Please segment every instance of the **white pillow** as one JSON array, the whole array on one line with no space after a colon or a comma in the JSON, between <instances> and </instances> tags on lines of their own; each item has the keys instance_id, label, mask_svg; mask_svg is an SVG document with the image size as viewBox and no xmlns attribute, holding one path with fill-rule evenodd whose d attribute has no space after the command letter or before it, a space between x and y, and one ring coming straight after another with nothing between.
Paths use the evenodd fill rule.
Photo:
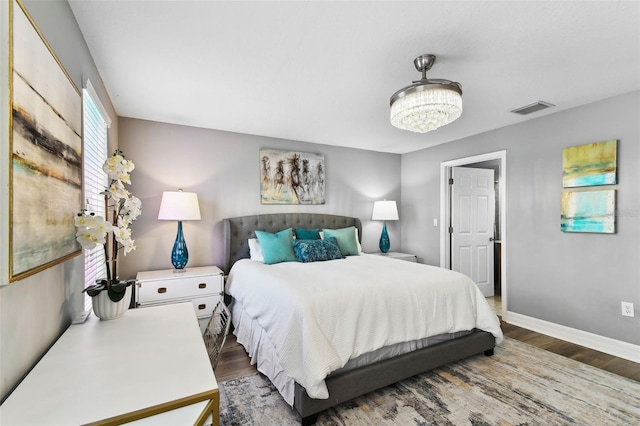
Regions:
<instances>
[{"instance_id":1,"label":"white pillow","mask_svg":"<svg viewBox=\"0 0 640 426\"><path fill-rule=\"evenodd\" d=\"M262 251L258 241L256 238L250 238L249 240L248 238L248 242L250 253L250 259L253 261L264 262L264 259Z\"/></svg>"},{"instance_id":2,"label":"white pillow","mask_svg":"<svg viewBox=\"0 0 640 426\"><path fill-rule=\"evenodd\" d=\"M361 244L359 240L358 228L356 226L355 229L355 235L358 253L362 253L362 249ZM321 239L324 239L324 232L322 231L319 232Z\"/></svg>"},{"instance_id":3,"label":"white pillow","mask_svg":"<svg viewBox=\"0 0 640 426\"><path fill-rule=\"evenodd\" d=\"M362 249L361 244L359 238L358 229L359 228L355 227L355 235L357 247L358 253L362 253Z\"/></svg>"}]
</instances>

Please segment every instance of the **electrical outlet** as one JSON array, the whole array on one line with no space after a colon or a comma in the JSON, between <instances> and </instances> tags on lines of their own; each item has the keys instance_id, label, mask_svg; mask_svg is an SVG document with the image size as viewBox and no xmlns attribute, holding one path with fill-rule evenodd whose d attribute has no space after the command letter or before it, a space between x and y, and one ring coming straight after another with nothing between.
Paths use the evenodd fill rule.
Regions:
<instances>
[{"instance_id":1,"label":"electrical outlet","mask_svg":"<svg viewBox=\"0 0 640 426\"><path fill-rule=\"evenodd\" d=\"M623 316L634 317L634 305L633 303L625 302L621 302L621 308L622 314Z\"/></svg>"}]
</instances>

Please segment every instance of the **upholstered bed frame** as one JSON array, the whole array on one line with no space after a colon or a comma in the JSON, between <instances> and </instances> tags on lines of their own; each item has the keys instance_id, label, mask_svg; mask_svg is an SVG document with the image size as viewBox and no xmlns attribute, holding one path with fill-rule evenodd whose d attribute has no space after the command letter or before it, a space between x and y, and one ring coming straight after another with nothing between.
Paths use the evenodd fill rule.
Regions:
<instances>
[{"instance_id":1,"label":"upholstered bed frame","mask_svg":"<svg viewBox=\"0 0 640 426\"><path fill-rule=\"evenodd\" d=\"M492 355L495 344L495 337L486 331L475 330L470 334L442 343L342 373L338 372L327 377L325 381L329 391L329 399L313 399L308 396L305 389L296 383L294 407L302 418L302 425L314 424L319 413L331 407L369 392L389 385L409 377L476 354L483 353L488 356ZM329 228L334 229L355 226L359 231L358 236L362 239L362 229L360 219L335 215L302 213L283 213L246 216L226 219L222 221L224 242L224 269L227 274L237 260L250 257L247 238L255 238L254 230L261 230L269 232L277 232L287 228Z\"/></svg>"},{"instance_id":2,"label":"upholstered bed frame","mask_svg":"<svg viewBox=\"0 0 640 426\"><path fill-rule=\"evenodd\" d=\"M265 214L223 219L222 228L224 243L224 271L226 275L236 261L250 257L248 242L248 238L255 238L254 230L260 230L275 233L287 228L326 229L336 229L354 226L358 229L358 234L361 241L362 229L361 221L356 218L334 215L303 213L282 213L280 214Z\"/></svg>"}]
</instances>

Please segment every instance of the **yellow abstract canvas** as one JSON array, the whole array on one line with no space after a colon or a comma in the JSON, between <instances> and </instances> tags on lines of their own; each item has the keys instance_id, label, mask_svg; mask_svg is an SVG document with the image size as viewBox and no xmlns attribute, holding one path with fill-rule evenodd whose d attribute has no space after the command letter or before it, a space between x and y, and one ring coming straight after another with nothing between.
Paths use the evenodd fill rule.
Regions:
<instances>
[{"instance_id":1,"label":"yellow abstract canvas","mask_svg":"<svg viewBox=\"0 0 640 426\"><path fill-rule=\"evenodd\" d=\"M563 151L563 187L578 187L602 185L612 185L617 183L617 170L616 166L617 158L617 139L565 148Z\"/></svg>"}]
</instances>

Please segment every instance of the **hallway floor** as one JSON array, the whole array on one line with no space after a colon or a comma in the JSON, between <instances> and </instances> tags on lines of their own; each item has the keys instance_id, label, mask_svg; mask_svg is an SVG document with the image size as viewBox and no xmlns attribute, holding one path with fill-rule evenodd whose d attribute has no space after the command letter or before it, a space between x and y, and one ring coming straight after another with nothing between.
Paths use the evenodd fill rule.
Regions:
<instances>
[{"instance_id":1,"label":"hallway floor","mask_svg":"<svg viewBox=\"0 0 640 426\"><path fill-rule=\"evenodd\" d=\"M500 317L502 316L502 305L501 296L496 296L492 297L487 297L486 299L493 311Z\"/></svg>"}]
</instances>

